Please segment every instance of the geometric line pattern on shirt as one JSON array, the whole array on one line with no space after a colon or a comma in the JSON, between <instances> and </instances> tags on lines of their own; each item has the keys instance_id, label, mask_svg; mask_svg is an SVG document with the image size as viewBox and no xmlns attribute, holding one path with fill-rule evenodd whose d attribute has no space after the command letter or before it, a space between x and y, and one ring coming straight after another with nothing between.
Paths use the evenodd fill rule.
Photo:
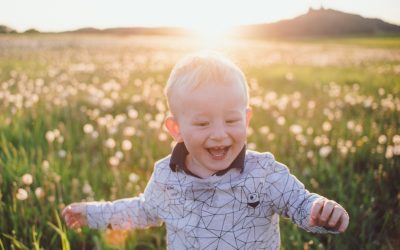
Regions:
<instances>
[{"instance_id":1,"label":"geometric line pattern on shirt","mask_svg":"<svg viewBox=\"0 0 400 250\"><path fill-rule=\"evenodd\" d=\"M261 153L246 150L245 165L242 173L236 169L232 169L222 176L212 176L206 179L200 179L186 174L182 171L172 172L169 166L169 156L157 162L152 176L143 195L133 198L120 200L110 203L98 203L88 207L88 220L91 227L103 228L107 226L114 228L140 228L165 223L167 230L168 246L175 249L279 249L280 242L279 229L279 215L288 217L295 223L306 230L321 233L332 232L320 227L312 227L308 225L310 208L313 201L321 196L308 192L297 178L290 174L288 168L275 160L271 153Z\"/></svg>"}]
</instances>

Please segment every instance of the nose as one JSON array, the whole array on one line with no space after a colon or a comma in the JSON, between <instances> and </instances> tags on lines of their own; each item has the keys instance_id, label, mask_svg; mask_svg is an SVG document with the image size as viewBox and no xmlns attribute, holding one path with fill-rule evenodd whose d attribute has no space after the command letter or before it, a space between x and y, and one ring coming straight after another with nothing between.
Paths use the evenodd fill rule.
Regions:
<instances>
[{"instance_id":1,"label":"nose","mask_svg":"<svg viewBox=\"0 0 400 250\"><path fill-rule=\"evenodd\" d=\"M227 136L226 128L225 128L224 124L218 123L219 124L214 124L214 126L212 126L212 130L210 135L210 139L218 141L225 139Z\"/></svg>"}]
</instances>

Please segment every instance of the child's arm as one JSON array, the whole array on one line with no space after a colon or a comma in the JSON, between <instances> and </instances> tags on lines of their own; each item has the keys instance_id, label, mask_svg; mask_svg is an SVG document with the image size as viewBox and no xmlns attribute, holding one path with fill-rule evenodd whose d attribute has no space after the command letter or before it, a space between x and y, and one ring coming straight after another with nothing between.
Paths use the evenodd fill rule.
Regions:
<instances>
[{"instance_id":1,"label":"child's arm","mask_svg":"<svg viewBox=\"0 0 400 250\"><path fill-rule=\"evenodd\" d=\"M291 175L287 167L279 162L274 162L272 166L273 172L267 176L265 184L267 189L267 200L272 206L276 212L283 216L288 217L296 224L308 231L319 233L339 233L344 231L347 227L349 220L347 212L338 204L336 202L330 201L324 197L314 193L310 193L304 186L295 176ZM332 226L328 223L335 224Z\"/></svg>"},{"instance_id":2,"label":"child's arm","mask_svg":"<svg viewBox=\"0 0 400 250\"><path fill-rule=\"evenodd\" d=\"M160 205L160 199L156 198L162 194L154 182L152 177L147 186L144 193L138 197L117 200L112 202L99 202L73 203L65 208L62 214L68 226L75 229L87 225L91 228L103 229L106 228L118 229L143 228L150 226L160 225L161 221L157 212Z\"/></svg>"}]
</instances>

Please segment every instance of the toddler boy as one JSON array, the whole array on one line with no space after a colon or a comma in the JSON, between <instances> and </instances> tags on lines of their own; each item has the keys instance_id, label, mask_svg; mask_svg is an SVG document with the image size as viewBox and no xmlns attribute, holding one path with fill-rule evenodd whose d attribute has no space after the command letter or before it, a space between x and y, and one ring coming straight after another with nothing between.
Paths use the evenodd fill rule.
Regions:
<instances>
[{"instance_id":1,"label":"toddler boy","mask_svg":"<svg viewBox=\"0 0 400 250\"><path fill-rule=\"evenodd\" d=\"M170 249L280 249L279 215L289 217L294 223L308 231L319 233L337 233L346 231L349 221L349 216L342 206L317 194L309 193L301 182L291 175L287 167L275 160L271 153L262 153L246 150L246 134L252 114L249 104L248 87L242 71L229 60L216 53L200 53L188 56L176 64L170 75L165 91L171 114L165 121L166 128L177 143L171 154L157 162L152 175L143 194L136 197L107 202L73 203L64 209L63 216L69 228L77 228L86 225L92 228L105 228L120 229L143 228L165 224L167 229L167 244Z\"/></svg>"}]
</instances>

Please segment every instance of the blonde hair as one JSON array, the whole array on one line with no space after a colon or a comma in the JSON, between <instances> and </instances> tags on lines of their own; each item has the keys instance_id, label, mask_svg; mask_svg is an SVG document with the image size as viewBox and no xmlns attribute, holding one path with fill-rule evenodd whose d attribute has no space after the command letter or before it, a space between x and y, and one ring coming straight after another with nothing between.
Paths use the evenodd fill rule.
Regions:
<instances>
[{"instance_id":1,"label":"blonde hair","mask_svg":"<svg viewBox=\"0 0 400 250\"><path fill-rule=\"evenodd\" d=\"M214 83L223 84L237 82L242 86L247 107L249 98L247 82L243 73L237 65L219 53L210 51L204 51L194 54L190 54L179 61L172 70L163 93L167 96L168 107L172 113L172 110L171 104L174 100L179 97L178 93L185 93L194 89L198 86L204 83Z\"/></svg>"}]
</instances>

